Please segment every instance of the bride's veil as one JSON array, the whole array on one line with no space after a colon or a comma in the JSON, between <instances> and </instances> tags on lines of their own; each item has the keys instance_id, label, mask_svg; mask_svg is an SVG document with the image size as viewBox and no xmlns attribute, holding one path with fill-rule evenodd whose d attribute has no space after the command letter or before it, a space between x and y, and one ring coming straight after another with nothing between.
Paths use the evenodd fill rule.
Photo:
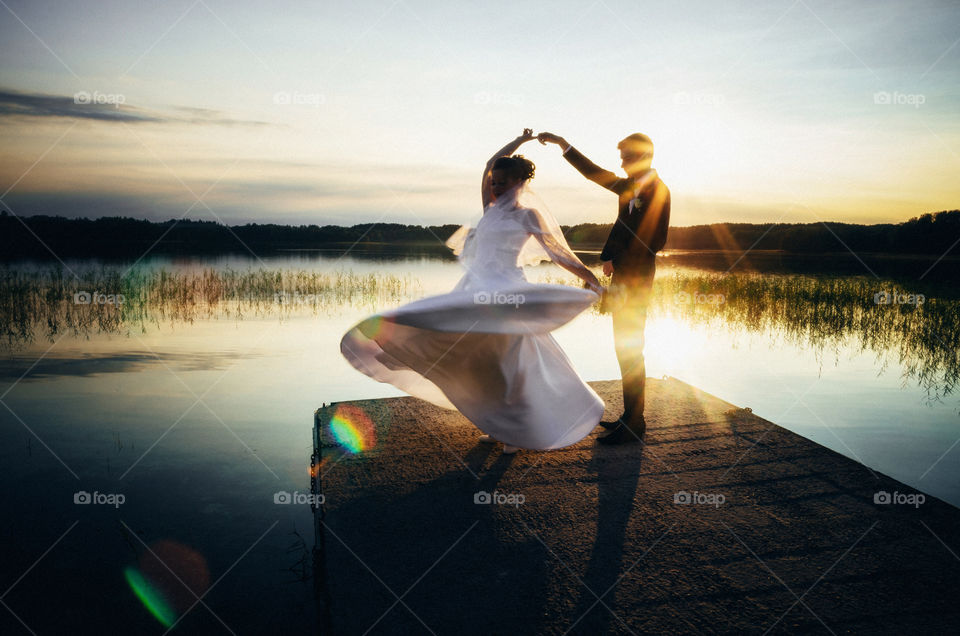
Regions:
<instances>
[{"instance_id":1,"label":"bride's veil","mask_svg":"<svg viewBox=\"0 0 960 636\"><path fill-rule=\"evenodd\" d=\"M563 234L559 224L544 202L529 186L529 180L518 186L515 198L517 207L533 210L531 214L526 217L524 226L532 234L524 244L518 256L517 265L521 267L529 265L535 265L543 261L553 261L559 264L564 262L583 265L579 258L573 252ZM477 216L471 223L462 226L445 242L464 263L469 263L473 254L473 243L472 239L481 216ZM514 197L507 193L489 205L487 211L498 205L513 206Z\"/></svg>"}]
</instances>

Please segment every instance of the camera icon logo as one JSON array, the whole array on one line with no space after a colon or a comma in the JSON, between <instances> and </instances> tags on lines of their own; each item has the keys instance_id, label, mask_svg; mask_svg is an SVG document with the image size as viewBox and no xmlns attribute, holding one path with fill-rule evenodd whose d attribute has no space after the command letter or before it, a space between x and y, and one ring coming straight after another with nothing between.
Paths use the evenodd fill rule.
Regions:
<instances>
[{"instance_id":1,"label":"camera icon logo","mask_svg":"<svg viewBox=\"0 0 960 636\"><path fill-rule=\"evenodd\" d=\"M883 491L879 491L874 494L874 504L890 504L892 500L889 492Z\"/></svg>"},{"instance_id":2,"label":"camera icon logo","mask_svg":"<svg viewBox=\"0 0 960 636\"><path fill-rule=\"evenodd\" d=\"M892 100L891 92L886 91L880 91L873 94L875 104L891 104Z\"/></svg>"},{"instance_id":3,"label":"camera icon logo","mask_svg":"<svg viewBox=\"0 0 960 636\"><path fill-rule=\"evenodd\" d=\"M492 500L490 493L484 491L480 491L474 494L474 504L490 504Z\"/></svg>"},{"instance_id":4,"label":"camera icon logo","mask_svg":"<svg viewBox=\"0 0 960 636\"><path fill-rule=\"evenodd\" d=\"M474 293L474 304L491 304L491 294L486 291L482 291Z\"/></svg>"},{"instance_id":5,"label":"camera icon logo","mask_svg":"<svg viewBox=\"0 0 960 636\"><path fill-rule=\"evenodd\" d=\"M74 304L90 304L92 300L92 293L85 291L81 291L74 294Z\"/></svg>"},{"instance_id":6,"label":"camera icon logo","mask_svg":"<svg viewBox=\"0 0 960 636\"><path fill-rule=\"evenodd\" d=\"M690 493L686 491L680 491L674 494L674 503L677 504L687 505L692 502L692 498Z\"/></svg>"},{"instance_id":7,"label":"camera icon logo","mask_svg":"<svg viewBox=\"0 0 960 636\"><path fill-rule=\"evenodd\" d=\"M74 494L74 504L89 504L93 501L90 493L86 491L79 491Z\"/></svg>"},{"instance_id":8,"label":"camera icon logo","mask_svg":"<svg viewBox=\"0 0 960 636\"><path fill-rule=\"evenodd\" d=\"M274 494L274 504L287 504L291 503L291 496L289 492L283 491L279 491Z\"/></svg>"}]
</instances>

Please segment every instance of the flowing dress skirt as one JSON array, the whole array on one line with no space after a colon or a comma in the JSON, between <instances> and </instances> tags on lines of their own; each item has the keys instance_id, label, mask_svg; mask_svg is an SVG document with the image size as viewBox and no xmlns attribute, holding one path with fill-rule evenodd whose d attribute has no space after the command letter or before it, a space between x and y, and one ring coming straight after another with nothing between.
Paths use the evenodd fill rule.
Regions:
<instances>
[{"instance_id":1,"label":"flowing dress skirt","mask_svg":"<svg viewBox=\"0 0 960 636\"><path fill-rule=\"evenodd\" d=\"M595 391L582 380L550 332L574 318L599 298L593 291L561 285L528 283L516 282L492 292L478 292L460 285L447 294L428 297L368 318L351 328L341 339L341 352L356 369L379 381L389 383L410 394L446 408L457 409L478 428L503 443L529 449L554 449L570 445L584 438L598 423L604 411L604 404Z\"/></svg>"}]
</instances>

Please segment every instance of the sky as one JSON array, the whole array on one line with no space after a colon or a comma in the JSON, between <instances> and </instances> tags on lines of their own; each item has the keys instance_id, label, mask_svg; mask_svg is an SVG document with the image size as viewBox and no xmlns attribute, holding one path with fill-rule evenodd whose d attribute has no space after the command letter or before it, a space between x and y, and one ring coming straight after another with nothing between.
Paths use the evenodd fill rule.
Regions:
<instances>
[{"instance_id":1,"label":"sky","mask_svg":"<svg viewBox=\"0 0 960 636\"><path fill-rule=\"evenodd\" d=\"M654 166L671 190L673 226L721 222L900 222L923 213L960 208L960 2L773 0L766 2L642 2L621 0L526 2L432 2L421 0L255 2L250 0L88 1L0 0L0 209L16 215L125 216L158 220L189 218L229 223L340 224L391 222L422 225L467 222L481 210L479 187L485 161L526 127L561 135L599 165L619 172L618 140L633 132L646 132L655 142ZM613 222L616 197L576 174L554 146L530 142L518 150L537 164L533 188L562 224Z\"/></svg>"}]
</instances>

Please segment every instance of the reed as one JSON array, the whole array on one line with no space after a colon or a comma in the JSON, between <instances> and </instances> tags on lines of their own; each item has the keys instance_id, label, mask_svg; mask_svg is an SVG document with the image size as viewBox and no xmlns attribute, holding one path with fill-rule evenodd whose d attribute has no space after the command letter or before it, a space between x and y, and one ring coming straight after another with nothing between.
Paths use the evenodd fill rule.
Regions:
<instances>
[{"instance_id":1,"label":"reed","mask_svg":"<svg viewBox=\"0 0 960 636\"><path fill-rule=\"evenodd\" d=\"M135 269L125 273L115 268L101 267L79 271L77 277L65 275L63 268L36 270L0 269L0 342L9 350L40 338L54 339L65 333L85 338L98 333L124 334L136 329L145 333L150 324L158 327L163 323L192 323L197 320L275 316L281 320L303 314L334 316L348 307L373 310L420 296L421 284L415 277L380 273L358 274L351 271L319 272L290 269L233 270L208 268L180 271L161 269Z\"/></svg>"},{"instance_id":2,"label":"reed","mask_svg":"<svg viewBox=\"0 0 960 636\"><path fill-rule=\"evenodd\" d=\"M423 296L421 282L411 275L380 273L357 274L351 271L317 272L289 268L244 270L205 268L177 270L138 268L125 273L114 267L93 267L71 276L58 267L40 270L0 269L0 346L10 351L44 338L52 341L66 333L80 338L98 334L125 334L171 323L191 323L200 320L274 317L282 321L297 315L338 316L344 312L371 313ZM663 268L655 278L649 316L668 317L725 331L763 334L773 343L779 339L822 356L848 347L876 353L882 368L895 360L904 370L904 381L917 380L933 400L953 393L960 378L960 300L926 295L921 302L877 302L878 294L886 293L900 300L913 294L892 282L863 277L839 277L745 273L723 274L683 268ZM532 268L531 281L579 285L573 275L553 267ZM600 313L599 302L590 311Z\"/></svg>"},{"instance_id":3,"label":"reed","mask_svg":"<svg viewBox=\"0 0 960 636\"><path fill-rule=\"evenodd\" d=\"M835 277L794 275L728 274L665 268L655 277L649 316L678 319L690 324L731 332L762 334L772 343L781 340L799 348L816 352L821 357L851 347L861 352L870 351L876 355L881 369L896 361L903 370L903 382L916 381L924 388L930 400L939 400L955 391L960 379L960 300L931 296L931 286L921 300L919 293L892 281L865 277ZM545 272L534 278L540 282L576 284L572 275ZM596 302L591 311L601 313L600 305ZM600 278L603 285L609 285L609 279Z\"/></svg>"}]
</instances>

